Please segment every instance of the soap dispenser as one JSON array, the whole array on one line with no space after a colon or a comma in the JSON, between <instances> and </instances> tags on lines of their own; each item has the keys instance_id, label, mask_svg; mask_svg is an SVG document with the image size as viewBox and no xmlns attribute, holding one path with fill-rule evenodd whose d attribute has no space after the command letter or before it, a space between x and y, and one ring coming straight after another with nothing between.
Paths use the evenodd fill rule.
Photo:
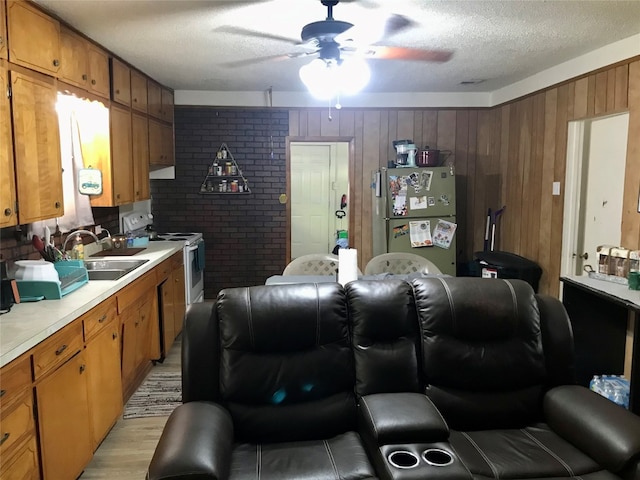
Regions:
<instances>
[{"instance_id":1,"label":"soap dispenser","mask_svg":"<svg viewBox=\"0 0 640 480\"><path fill-rule=\"evenodd\" d=\"M81 234L77 233L74 237L72 245L71 254L72 259L80 260L84 260L84 245L82 241Z\"/></svg>"}]
</instances>

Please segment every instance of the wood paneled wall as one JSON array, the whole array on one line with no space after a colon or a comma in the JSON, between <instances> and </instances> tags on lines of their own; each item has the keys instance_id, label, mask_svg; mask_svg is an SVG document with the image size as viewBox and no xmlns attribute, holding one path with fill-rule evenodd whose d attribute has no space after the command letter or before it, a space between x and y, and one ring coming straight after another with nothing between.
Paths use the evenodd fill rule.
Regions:
<instances>
[{"instance_id":1,"label":"wood paneled wall","mask_svg":"<svg viewBox=\"0 0 640 480\"><path fill-rule=\"evenodd\" d=\"M555 180L564 185L568 122L621 112L629 111L629 129L622 226L622 246L640 249L640 215L637 211L640 182L640 59L632 60L491 109L352 109L344 108L331 114L325 109L291 109L289 113L289 135L297 137L354 137L355 159L350 171L355 194L351 201L351 214L355 216L352 246L358 249L361 269L372 256L371 231L371 172L395 157L392 140L409 138L419 147L428 146L452 152L446 162L455 166L458 210L458 263L472 261L474 252L482 249L487 209L506 208L498 224L497 249L513 252L538 262L544 268L539 291L558 295L564 199L564 188L559 196L552 195L552 185Z\"/></svg>"}]
</instances>

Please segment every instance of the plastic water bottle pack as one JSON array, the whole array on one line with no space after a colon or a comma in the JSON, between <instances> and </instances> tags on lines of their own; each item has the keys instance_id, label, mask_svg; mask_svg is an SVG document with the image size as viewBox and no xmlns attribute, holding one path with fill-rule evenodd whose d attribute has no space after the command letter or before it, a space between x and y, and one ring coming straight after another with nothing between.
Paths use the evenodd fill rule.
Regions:
<instances>
[{"instance_id":1,"label":"plastic water bottle pack","mask_svg":"<svg viewBox=\"0 0 640 480\"><path fill-rule=\"evenodd\" d=\"M592 378L589 386L591 390L601 395L619 405L627 409L629 408L630 381L622 376L612 375L597 375Z\"/></svg>"}]
</instances>

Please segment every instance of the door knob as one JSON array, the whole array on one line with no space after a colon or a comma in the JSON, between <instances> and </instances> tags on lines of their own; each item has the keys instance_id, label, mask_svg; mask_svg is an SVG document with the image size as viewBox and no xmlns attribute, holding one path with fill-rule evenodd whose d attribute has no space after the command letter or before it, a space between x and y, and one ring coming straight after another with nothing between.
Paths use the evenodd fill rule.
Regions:
<instances>
[{"instance_id":1,"label":"door knob","mask_svg":"<svg viewBox=\"0 0 640 480\"><path fill-rule=\"evenodd\" d=\"M578 255L574 253L573 255L574 259L576 257L581 258L585 260L587 260L589 256L587 252L585 252L584 254Z\"/></svg>"}]
</instances>

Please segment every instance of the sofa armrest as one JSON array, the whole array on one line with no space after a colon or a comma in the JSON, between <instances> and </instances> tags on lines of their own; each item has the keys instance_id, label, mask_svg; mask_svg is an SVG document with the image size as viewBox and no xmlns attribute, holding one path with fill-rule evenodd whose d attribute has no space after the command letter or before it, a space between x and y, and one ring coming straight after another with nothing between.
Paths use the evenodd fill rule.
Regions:
<instances>
[{"instance_id":1,"label":"sofa armrest","mask_svg":"<svg viewBox=\"0 0 640 480\"><path fill-rule=\"evenodd\" d=\"M545 394L543 406L546 422L555 432L590 456L601 465L613 472L619 472L629 467L628 461L640 459L640 417L637 416L585 387L573 385L566 385L551 389Z\"/></svg>"},{"instance_id":2,"label":"sofa armrest","mask_svg":"<svg viewBox=\"0 0 640 480\"><path fill-rule=\"evenodd\" d=\"M232 420L228 412L219 405L208 402L191 402L179 406L172 412L166 424L149 466L147 480L161 480L192 478L216 480L225 480L229 477L231 454L234 435Z\"/></svg>"},{"instance_id":3,"label":"sofa armrest","mask_svg":"<svg viewBox=\"0 0 640 480\"><path fill-rule=\"evenodd\" d=\"M368 395L361 398L361 406L360 413L365 436L372 438L379 446L384 445L406 443L428 443L448 440L449 434L449 428L439 411L426 395L418 393L408 393L386 393Z\"/></svg>"}]
</instances>

